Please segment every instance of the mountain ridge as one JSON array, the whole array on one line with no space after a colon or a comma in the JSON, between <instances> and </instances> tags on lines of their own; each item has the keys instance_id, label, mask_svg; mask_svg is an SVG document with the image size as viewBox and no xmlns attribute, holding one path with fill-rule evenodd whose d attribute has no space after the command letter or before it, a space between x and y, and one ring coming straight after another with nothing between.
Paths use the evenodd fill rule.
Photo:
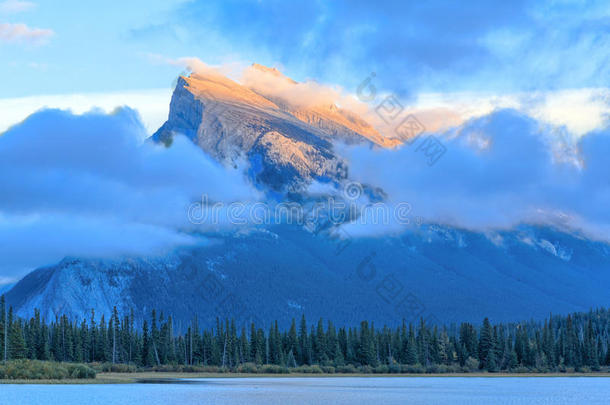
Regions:
<instances>
[{"instance_id":1,"label":"mountain ridge","mask_svg":"<svg viewBox=\"0 0 610 405\"><path fill-rule=\"evenodd\" d=\"M512 232L498 232L503 241L500 245L489 235L435 225L426 225L397 237L355 238L346 243L323 234L314 235L294 226L277 226L267 230L253 230L248 233L216 235L219 243L179 250L169 255L156 258L130 258L111 260L68 258L56 265L35 270L14 286L6 295L8 302L15 306L17 314L27 316L40 307L47 320L63 312L78 320L94 309L98 315L109 315L115 305L122 311L133 310L138 319L143 319L154 308L184 322L196 315L202 325L213 326L217 315L247 323L255 319L263 324L276 320L285 325L304 314L310 319L330 318L346 326L363 318L394 326L405 320L416 323L421 316L432 323L465 321L478 322L486 316L497 321L508 322L528 318L542 319L550 313L565 313L610 304L606 286L610 283L610 249L606 243L593 243L560 231L542 227L524 226Z\"/></svg>"}]
</instances>

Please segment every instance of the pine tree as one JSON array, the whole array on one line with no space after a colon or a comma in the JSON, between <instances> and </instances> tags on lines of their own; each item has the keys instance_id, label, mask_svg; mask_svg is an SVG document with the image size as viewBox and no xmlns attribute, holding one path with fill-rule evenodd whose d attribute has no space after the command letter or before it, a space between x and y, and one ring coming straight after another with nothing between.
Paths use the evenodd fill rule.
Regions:
<instances>
[{"instance_id":1,"label":"pine tree","mask_svg":"<svg viewBox=\"0 0 610 405\"><path fill-rule=\"evenodd\" d=\"M419 327L416 339L417 347L417 355L419 363L426 367L430 365L430 350L429 343L430 339L429 332L426 326L423 318L421 318Z\"/></svg>"},{"instance_id":2,"label":"pine tree","mask_svg":"<svg viewBox=\"0 0 610 405\"><path fill-rule=\"evenodd\" d=\"M478 343L477 334L473 325L468 323L462 323L460 326L459 339L462 349L462 354L465 359L469 357L478 357Z\"/></svg>"},{"instance_id":3,"label":"pine tree","mask_svg":"<svg viewBox=\"0 0 610 405\"><path fill-rule=\"evenodd\" d=\"M9 326L8 335L8 359L21 359L26 357L26 351L25 342L22 329L21 321L18 319L14 319L12 308L9 308L8 321L8 328Z\"/></svg>"},{"instance_id":4,"label":"pine tree","mask_svg":"<svg viewBox=\"0 0 610 405\"><path fill-rule=\"evenodd\" d=\"M334 359L336 356L337 345L338 343L337 339L337 335L334 324L330 321L328 321L327 332L325 341L326 345L326 354L329 359Z\"/></svg>"},{"instance_id":5,"label":"pine tree","mask_svg":"<svg viewBox=\"0 0 610 405\"><path fill-rule=\"evenodd\" d=\"M250 361L249 355L250 351L245 326L241 328L241 332L239 346L239 362L241 363L245 363Z\"/></svg>"},{"instance_id":6,"label":"pine tree","mask_svg":"<svg viewBox=\"0 0 610 405\"><path fill-rule=\"evenodd\" d=\"M311 364L309 349L309 345L307 333L307 325L306 320L304 315L302 315L299 332L299 347L298 360L300 364Z\"/></svg>"},{"instance_id":7,"label":"pine tree","mask_svg":"<svg viewBox=\"0 0 610 405\"><path fill-rule=\"evenodd\" d=\"M295 364L299 354L299 341L296 330L296 323L294 317L291 322L291 326L287 338L287 346L286 350L295 360Z\"/></svg>"},{"instance_id":8,"label":"pine tree","mask_svg":"<svg viewBox=\"0 0 610 405\"><path fill-rule=\"evenodd\" d=\"M0 357L5 363L8 358L8 320L6 308L5 296L3 294L0 298Z\"/></svg>"},{"instance_id":9,"label":"pine tree","mask_svg":"<svg viewBox=\"0 0 610 405\"><path fill-rule=\"evenodd\" d=\"M326 337L325 332L323 326L323 320L320 318L318 322L316 331L314 348L315 356L317 362L322 363L328 360L326 344Z\"/></svg>"},{"instance_id":10,"label":"pine tree","mask_svg":"<svg viewBox=\"0 0 610 405\"><path fill-rule=\"evenodd\" d=\"M373 334L369 328L367 320L360 323L361 324L357 356L361 364L374 366L376 365L376 361L375 344Z\"/></svg>"},{"instance_id":11,"label":"pine tree","mask_svg":"<svg viewBox=\"0 0 610 405\"><path fill-rule=\"evenodd\" d=\"M343 354L343 352L338 341L337 340L336 345L334 359L334 364L337 366L343 366L345 363L345 358Z\"/></svg>"},{"instance_id":12,"label":"pine tree","mask_svg":"<svg viewBox=\"0 0 610 405\"><path fill-rule=\"evenodd\" d=\"M262 364L262 356L259 350L260 345L258 339L258 334L254 323L252 322L250 332L250 360L256 364Z\"/></svg>"},{"instance_id":13,"label":"pine tree","mask_svg":"<svg viewBox=\"0 0 610 405\"><path fill-rule=\"evenodd\" d=\"M408 338L405 347L405 356L406 364L412 365L416 364L418 360L417 355L417 344L415 336L415 332L413 327L410 323L409 328Z\"/></svg>"},{"instance_id":14,"label":"pine tree","mask_svg":"<svg viewBox=\"0 0 610 405\"><path fill-rule=\"evenodd\" d=\"M154 356L153 352L151 335L149 333L147 320L144 320L143 327L142 338L143 340L141 356L142 365L147 366L152 366L154 363Z\"/></svg>"},{"instance_id":15,"label":"pine tree","mask_svg":"<svg viewBox=\"0 0 610 405\"><path fill-rule=\"evenodd\" d=\"M610 311L604 309L565 317L551 316L541 324L533 321L507 325L492 325L486 317L479 329L463 322L459 328L427 327L422 319L417 329L404 323L396 328L385 326L376 330L374 324L363 321L358 328L339 328L338 333L330 320L325 330L323 320L308 326L303 315L298 333L294 319L288 331L280 331L277 320L271 323L267 333L252 322L249 333L242 327L239 336L234 319L217 319L216 328L200 330L196 316L184 331L179 325L179 334L174 336L172 318L152 312L151 325L145 320L141 328L134 328L133 311L121 321L115 307L107 324L102 314L98 324L92 311L90 321L73 322L65 315L59 315L48 324L37 309L29 320L15 316L11 308L7 311L4 302L0 297L0 331L7 344L6 356L9 360L21 358L46 359L71 362L112 361L116 363L134 363L148 367L160 364L199 364L220 366L231 370L248 361L294 367L306 364L369 366L387 365L394 369L397 364L420 364L428 370L436 365L461 366L470 369L478 367L491 372L526 367L533 371L558 371L570 367L580 370L598 370L610 365Z\"/></svg>"},{"instance_id":16,"label":"pine tree","mask_svg":"<svg viewBox=\"0 0 610 405\"><path fill-rule=\"evenodd\" d=\"M490 323L488 318L485 318L481 329L479 343L478 351L478 355L480 363L480 368L484 369L488 369L494 364L490 364L490 360L493 360L495 363L495 357L493 353L494 342L493 341L493 331Z\"/></svg>"}]
</instances>

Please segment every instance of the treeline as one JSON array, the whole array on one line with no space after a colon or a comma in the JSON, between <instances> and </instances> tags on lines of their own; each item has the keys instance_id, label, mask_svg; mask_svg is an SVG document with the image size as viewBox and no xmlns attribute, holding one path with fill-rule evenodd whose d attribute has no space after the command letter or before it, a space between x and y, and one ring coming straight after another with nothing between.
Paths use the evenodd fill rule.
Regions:
<instances>
[{"instance_id":1,"label":"treeline","mask_svg":"<svg viewBox=\"0 0 610 405\"><path fill-rule=\"evenodd\" d=\"M264 330L259 325L237 328L234 322L217 320L216 328L202 329L194 319L184 333L175 333L172 318L152 311L151 317L136 328L133 314L119 316L116 307L110 319L92 317L76 322L63 315L49 323L42 319L38 310L30 320L15 316L2 297L0 301L0 359L31 359L63 362L127 364L138 367L159 368L166 366L214 366L221 371L256 372L263 365L274 365L268 371L283 372L310 367L325 372L469 372L481 370L492 372L534 372L598 371L610 366L610 311L603 309L563 316L553 316L541 323L531 322L492 325L487 318L478 326L468 323L448 326L428 325L422 319L415 325L403 323L397 328L377 327L365 321L357 327L335 327L332 322L319 320L314 326L307 323L305 317L293 322L288 330L280 330L277 321Z\"/></svg>"}]
</instances>

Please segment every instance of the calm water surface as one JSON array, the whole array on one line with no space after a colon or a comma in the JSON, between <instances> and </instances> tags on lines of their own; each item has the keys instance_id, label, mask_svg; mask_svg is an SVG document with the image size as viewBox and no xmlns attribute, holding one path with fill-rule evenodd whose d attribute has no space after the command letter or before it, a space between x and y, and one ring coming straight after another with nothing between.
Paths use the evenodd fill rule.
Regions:
<instances>
[{"instance_id":1,"label":"calm water surface","mask_svg":"<svg viewBox=\"0 0 610 405\"><path fill-rule=\"evenodd\" d=\"M104 405L115 404L138 404L155 405L178 404L350 404L477 404L610 404L610 378L594 377L556 378L549 377L511 378L438 377L345 378L230 378L185 380L193 383L185 384L58 385L0 385L0 404L68 404Z\"/></svg>"}]
</instances>

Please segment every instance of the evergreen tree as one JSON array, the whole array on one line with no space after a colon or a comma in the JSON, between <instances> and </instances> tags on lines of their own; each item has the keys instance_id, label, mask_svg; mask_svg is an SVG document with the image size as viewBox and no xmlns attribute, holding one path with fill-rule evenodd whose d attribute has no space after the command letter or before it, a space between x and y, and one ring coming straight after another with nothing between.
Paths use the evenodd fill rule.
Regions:
<instances>
[{"instance_id":1,"label":"evergreen tree","mask_svg":"<svg viewBox=\"0 0 610 405\"><path fill-rule=\"evenodd\" d=\"M417 327L404 322L398 327L384 326L377 330L374 324L364 321L356 328L335 328L330 320L324 329L324 320L309 326L303 315L298 330L294 318L288 330L281 330L278 321L271 322L267 333L252 322L249 333L243 326L238 333L234 319L217 320L215 328L200 328L196 317L183 329L181 323L174 334L172 317L152 311L150 320L144 320L142 327L135 328L133 312L121 319L115 307L108 322L101 316L98 323L92 310L90 320L72 321L65 315L58 315L48 324L36 309L28 320L15 316L0 297L0 340L7 345L6 355L8 360L25 358L71 362L98 362L133 363L146 367L158 365L212 365L234 371L245 362L268 363L291 368L311 364L354 367L387 365L392 370L398 370L400 365L421 365L425 371L438 370L438 365L444 365L453 370L479 368L490 372L514 370L522 366L532 371L565 371L567 367L579 370L606 370L610 363L610 311L603 309L565 316L551 316L545 321L492 325L486 317L479 329L465 322L458 327L428 327L422 319Z\"/></svg>"},{"instance_id":2,"label":"evergreen tree","mask_svg":"<svg viewBox=\"0 0 610 405\"><path fill-rule=\"evenodd\" d=\"M8 317L8 343L8 359L21 359L26 357L26 349L21 322L19 319L14 319L12 308L10 307Z\"/></svg>"},{"instance_id":3,"label":"evergreen tree","mask_svg":"<svg viewBox=\"0 0 610 405\"><path fill-rule=\"evenodd\" d=\"M324 362L328 359L326 345L326 337L325 332L323 326L323 320L320 318L318 322L316 331L314 348L316 355L316 361L320 363Z\"/></svg>"},{"instance_id":4,"label":"evergreen tree","mask_svg":"<svg viewBox=\"0 0 610 405\"><path fill-rule=\"evenodd\" d=\"M302 315L299 331L299 347L298 360L300 364L311 364L311 360L309 350L309 343L307 333L307 325L306 320L304 315Z\"/></svg>"},{"instance_id":5,"label":"evergreen tree","mask_svg":"<svg viewBox=\"0 0 610 405\"><path fill-rule=\"evenodd\" d=\"M408 338L405 345L404 344L405 350L405 358L406 364L412 365L416 364L418 360L417 353L417 344L415 336L415 332L413 327L410 323L409 327Z\"/></svg>"},{"instance_id":6,"label":"evergreen tree","mask_svg":"<svg viewBox=\"0 0 610 405\"><path fill-rule=\"evenodd\" d=\"M153 352L151 335L149 333L147 320L144 320L142 331L142 336L143 342L142 346L141 359L142 365L146 366L150 366L154 365L154 356Z\"/></svg>"},{"instance_id":7,"label":"evergreen tree","mask_svg":"<svg viewBox=\"0 0 610 405\"><path fill-rule=\"evenodd\" d=\"M287 345L286 349L289 354L294 361L295 365L299 354L299 340L297 335L295 318L293 318L291 322L291 326L287 338Z\"/></svg>"},{"instance_id":8,"label":"evergreen tree","mask_svg":"<svg viewBox=\"0 0 610 405\"><path fill-rule=\"evenodd\" d=\"M493 331L490 323L488 318L485 318L481 330L480 334L478 351L480 363L480 368L489 370L491 367L495 366L495 356L493 352L494 345L493 338Z\"/></svg>"},{"instance_id":9,"label":"evergreen tree","mask_svg":"<svg viewBox=\"0 0 610 405\"><path fill-rule=\"evenodd\" d=\"M5 296L3 294L0 298L0 360L5 361L8 359L8 318L6 308Z\"/></svg>"}]
</instances>

